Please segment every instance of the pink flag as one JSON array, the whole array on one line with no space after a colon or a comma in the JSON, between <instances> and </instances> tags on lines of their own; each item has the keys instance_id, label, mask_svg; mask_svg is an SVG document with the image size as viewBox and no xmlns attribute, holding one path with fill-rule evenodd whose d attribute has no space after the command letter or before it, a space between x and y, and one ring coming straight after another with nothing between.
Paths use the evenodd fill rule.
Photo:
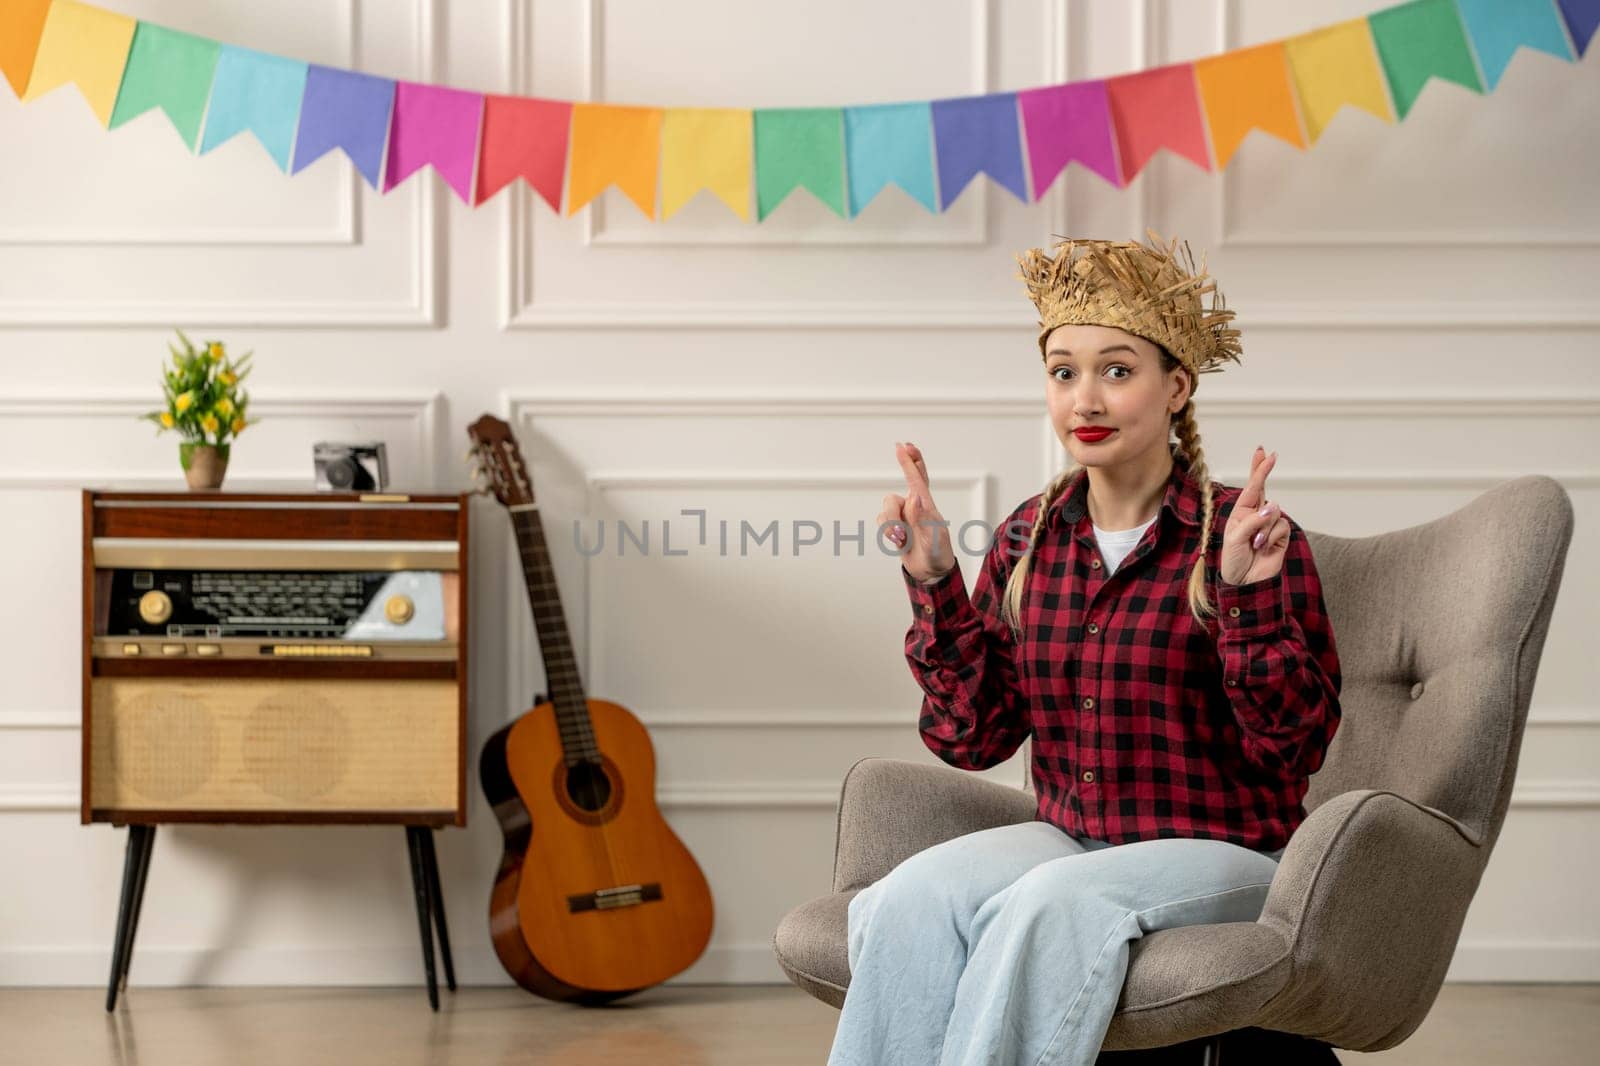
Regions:
<instances>
[{"instance_id":1,"label":"pink flag","mask_svg":"<svg viewBox=\"0 0 1600 1066\"><path fill-rule=\"evenodd\" d=\"M1113 185L1120 187L1106 86L1103 81L1087 81L1018 92L1025 128L1036 199L1040 198L1057 175L1073 160L1091 169Z\"/></svg>"},{"instance_id":2,"label":"pink flag","mask_svg":"<svg viewBox=\"0 0 1600 1066\"><path fill-rule=\"evenodd\" d=\"M404 81L398 81L396 89L389 139L388 159L383 191L387 192L426 164L431 164L465 203L471 204L472 181L483 102L483 94Z\"/></svg>"}]
</instances>

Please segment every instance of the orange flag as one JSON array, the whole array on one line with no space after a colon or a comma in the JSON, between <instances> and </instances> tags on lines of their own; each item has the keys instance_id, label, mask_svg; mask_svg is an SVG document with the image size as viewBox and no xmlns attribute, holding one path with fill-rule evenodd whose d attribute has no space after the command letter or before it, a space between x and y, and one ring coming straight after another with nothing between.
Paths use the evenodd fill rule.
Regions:
<instances>
[{"instance_id":1,"label":"orange flag","mask_svg":"<svg viewBox=\"0 0 1600 1066\"><path fill-rule=\"evenodd\" d=\"M7 0L0 8L0 68L19 98L26 89L34 64L34 60L51 0Z\"/></svg>"},{"instance_id":2,"label":"orange flag","mask_svg":"<svg viewBox=\"0 0 1600 1066\"><path fill-rule=\"evenodd\" d=\"M649 218L654 219L663 109L578 103L573 107L568 185L568 216L574 213L614 183Z\"/></svg>"},{"instance_id":3,"label":"orange flag","mask_svg":"<svg viewBox=\"0 0 1600 1066\"><path fill-rule=\"evenodd\" d=\"M1251 129L1258 128L1303 149L1305 144L1291 86L1283 42L1275 42L1236 50L1194 62L1218 169L1225 166Z\"/></svg>"}]
</instances>

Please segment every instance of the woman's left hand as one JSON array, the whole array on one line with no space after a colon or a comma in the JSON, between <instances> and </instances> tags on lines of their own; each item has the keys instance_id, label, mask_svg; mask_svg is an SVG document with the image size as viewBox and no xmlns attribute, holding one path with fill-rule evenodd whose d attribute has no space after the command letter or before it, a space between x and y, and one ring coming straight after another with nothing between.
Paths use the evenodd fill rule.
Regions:
<instances>
[{"instance_id":1,"label":"woman's left hand","mask_svg":"<svg viewBox=\"0 0 1600 1066\"><path fill-rule=\"evenodd\" d=\"M1289 522L1275 503L1266 500L1266 477L1276 463L1276 453L1267 454L1259 445L1252 458L1250 479L1236 501L1224 529L1219 568L1221 579L1231 585L1247 584L1275 576L1281 571L1291 532Z\"/></svg>"}]
</instances>

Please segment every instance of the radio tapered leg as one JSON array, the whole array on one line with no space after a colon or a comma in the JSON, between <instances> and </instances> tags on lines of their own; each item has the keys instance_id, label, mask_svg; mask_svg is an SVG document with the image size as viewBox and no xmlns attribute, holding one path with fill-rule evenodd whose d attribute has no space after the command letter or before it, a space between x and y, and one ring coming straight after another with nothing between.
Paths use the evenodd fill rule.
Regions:
<instances>
[{"instance_id":1,"label":"radio tapered leg","mask_svg":"<svg viewBox=\"0 0 1600 1066\"><path fill-rule=\"evenodd\" d=\"M124 954L121 985L125 988L140 919L156 829L155 825L135 827L145 829L140 845L138 866L128 938L127 950Z\"/></svg>"},{"instance_id":2,"label":"radio tapered leg","mask_svg":"<svg viewBox=\"0 0 1600 1066\"><path fill-rule=\"evenodd\" d=\"M426 874L422 837L428 830L422 827L407 826L406 831L426 979L428 996L431 1008L436 1012L439 1007L431 922L431 904L428 878Z\"/></svg>"},{"instance_id":3,"label":"radio tapered leg","mask_svg":"<svg viewBox=\"0 0 1600 1066\"><path fill-rule=\"evenodd\" d=\"M419 838L422 844L433 916L436 925L440 958L442 962L448 989L453 992L457 988L453 968L453 961L449 939L436 853L433 828L419 828Z\"/></svg>"},{"instance_id":4,"label":"radio tapered leg","mask_svg":"<svg viewBox=\"0 0 1600 1066\"><path fill-rule=\"evenodd\" d=\"M153 841L154 826L142 825L130 825L126 846L123 878L111 968L106 999L106 1011L114 1010L119 991L124 987L131 959L134 938Z\"/></svg>"}]
</instances>

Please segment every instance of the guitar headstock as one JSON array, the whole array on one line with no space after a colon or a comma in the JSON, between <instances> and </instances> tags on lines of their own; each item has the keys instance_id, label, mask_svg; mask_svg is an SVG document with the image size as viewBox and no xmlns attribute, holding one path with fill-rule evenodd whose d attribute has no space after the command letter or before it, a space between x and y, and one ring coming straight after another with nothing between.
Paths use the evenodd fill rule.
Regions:
<instances>
[{"instance_id":1,"label":"guitar headstock","mask_svg":"<svg viewBox=\"0 0 1600 1066\"><path fill-rule=\"evenodd\" d=\"M489 479L489 489L504 506L511 507L534 503L532 482L510 426L505 421L490 414L485 414L467 428L481 476Z\"/></svg>"}]
</instances>

